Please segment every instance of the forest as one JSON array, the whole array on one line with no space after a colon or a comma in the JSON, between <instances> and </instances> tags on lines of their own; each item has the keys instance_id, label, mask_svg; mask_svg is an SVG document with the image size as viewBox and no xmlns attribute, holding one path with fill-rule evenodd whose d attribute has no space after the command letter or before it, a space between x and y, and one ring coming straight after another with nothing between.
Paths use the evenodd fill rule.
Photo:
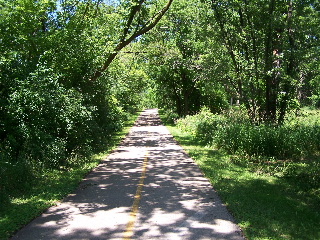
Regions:
<instances>
[{"instance_id":1,"label":"forest","mask_svg":"<svg viewBox=\"0 0 320 240\"><path fill-rule=\"evenodd\" d=\"M28 191L50 176L83 169L92 159L91 155L103 152L112 139L138 111L147 108L159 108L166 123L175 125L199 143L235 156L241 164L268 164L265 174L289 177L308 185L307 191L312 207L320 204L320 58L320 1L313 0L125 0L0 0L0 213ZM20 225L15 223L12 229L0 229L0 238L12 234Z\"/></svg>"}]
</instances>

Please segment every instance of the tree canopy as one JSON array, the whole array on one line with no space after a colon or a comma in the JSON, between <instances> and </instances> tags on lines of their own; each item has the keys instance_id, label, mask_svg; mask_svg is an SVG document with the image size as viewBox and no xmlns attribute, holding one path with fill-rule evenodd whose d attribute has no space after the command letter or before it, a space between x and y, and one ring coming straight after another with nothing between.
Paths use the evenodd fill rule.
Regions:
<instances>
[{"instance_id":1,"label":"tree canopy","mask_svg":"<svg viewBox=\"0 0 320 240\"><path fill-rule=\"evenodd\" d=\"M121 128L123 121L129 113L146 106L164 108L179 116L194 114L205 106L215 113L223 111L236 104L244 107L252 122L256 124L264 123L281 124L289 111L304 105L320 106L319 51L320 3L316 0L293 1L289 0L276 1L200 0L189 1L183 0L122 0L118 1L88 0L75 1L67 0L0 0L0 156L1 168L8 169L19 164L27 167L37 164L42 168L57 168L70 165L74 159L100 149L115 131Z\"/></svg>"}]
</instances>

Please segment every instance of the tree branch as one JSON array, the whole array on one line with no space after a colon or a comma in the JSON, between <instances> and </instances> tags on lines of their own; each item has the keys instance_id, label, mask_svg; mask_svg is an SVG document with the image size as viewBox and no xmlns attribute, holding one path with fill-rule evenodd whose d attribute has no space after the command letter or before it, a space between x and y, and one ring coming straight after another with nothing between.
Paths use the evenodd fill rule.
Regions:
<instances>
[{"instance_id":1,"label":"tree branch","mask_svg":"<svg viewBox=\"0 0 320 240\"><path fill-rule=\"evenodd\" d=\"M136 5L131 8L131 11L129 15L129 19L128 20L125 28L124 29L123 35L121 39L121 41L124 41L126 37L128 34L130 27L131 26L135 16L136 16L136 14L141 10L142 4L146 1L144 0L139 0Z\"/></svg>"},{"instance_id":2,"label":"tree branch","mask_svg":"<svg viewBox=\"0 0 320 240\"><path fill-rule=\"evenodd\" d=\"M168 1L165 7L156 14L153 18L148 21L149 25L144 26L139 30L133 33L128 39L122 38L121 40L115 48L113 52L109 54L109 55L101 68L94 73L90 80L93 81L97 80L102 74L109 66L118 54L122 48L123 49L126 46L130 44L133 40L142 35L146 33L156 26L156 25L161 19L168 10L174 0L168 0ZM131 26L132 23L131 18L131 14L126 28L127 29L131 28L128 26L129 22ZM127 30L124 30L124 34L127 34ZM143 2L145 1L140 1Z\"/></svg>"}]
</instances>

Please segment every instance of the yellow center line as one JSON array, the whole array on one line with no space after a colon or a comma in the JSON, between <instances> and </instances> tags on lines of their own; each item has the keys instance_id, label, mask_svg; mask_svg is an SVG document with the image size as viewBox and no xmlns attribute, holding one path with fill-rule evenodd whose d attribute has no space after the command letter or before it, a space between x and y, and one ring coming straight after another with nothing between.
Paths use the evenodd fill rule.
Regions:
<instances>
[{"instance_id":1,"label":"yellow center line","mask_svg":"<svg viewBox=\"0 0 320 240\"><path fill-rule=\"evenodd\" d=\"M136 193L134 197L134 201L132 206L129 218L129 221L126 227L126 229L124 233L124 240L130 240L133 235L134 226L136 219L142 194L142 190L144 185L144 181L146 177L146 174L148 162L148 149L147 151L144 159L141 176L139 181Z\"/></svg>"}]
</instances>

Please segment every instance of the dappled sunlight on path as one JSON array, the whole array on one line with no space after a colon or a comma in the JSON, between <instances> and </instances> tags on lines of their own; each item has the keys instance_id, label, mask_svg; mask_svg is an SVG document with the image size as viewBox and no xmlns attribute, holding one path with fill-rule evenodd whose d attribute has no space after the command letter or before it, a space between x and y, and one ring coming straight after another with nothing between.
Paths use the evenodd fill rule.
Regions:
<instances>
[{"instance_id":1,"label":"dappled sunlight on path","mask_svg":"<svg viewBox=\"0 0 320 240\"><path fill-rule=\"evenodd\" d=\"M125 234L132 239L227 239L235 240L242 239L240 230L233 222L232 218L223 205L207 179L203 175L197 166L176 142L165 126L162 125L155 108L143 112L126 138L114 152L83 180L75 194L71 194L59 205L51 208L41 216L17 233L12 239L124 239ZM137 213L132 214L135 206ZM128 228L129 218L132 223ZM143 190L138 193L137 188ZM138 197L140 201L133 201Z\"/></svg>"}]
</instances>

